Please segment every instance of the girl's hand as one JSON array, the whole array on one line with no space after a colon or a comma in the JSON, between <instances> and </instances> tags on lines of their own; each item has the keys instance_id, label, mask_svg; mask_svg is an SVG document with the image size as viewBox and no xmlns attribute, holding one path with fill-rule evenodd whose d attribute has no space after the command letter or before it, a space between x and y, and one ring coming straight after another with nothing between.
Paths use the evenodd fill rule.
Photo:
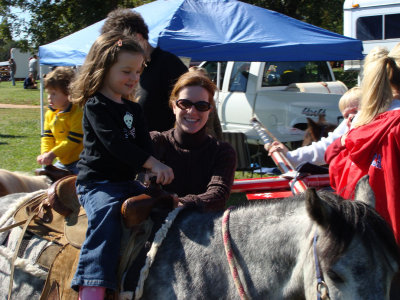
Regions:
<instances>
[{"instance_id":1,"label":"girl's hand","mask_svg":"<svg viewBox=\"0 0 400 300\"><path fill-rule=\"evenodd\" d=\"M37 158L37 162L42 165L48 165L52 164L53 161L56 157L54 153L50 151L50 152L43 153L43 154L38 156Z\"/></svg>"},{"instance_id":2,"label":"girl's hand","mask_svg":"<svg viewBox=\"0 0 400 300\"><path fill-rule=\"evenodd\" d=\"M281 152L283 152L285 154L290 150L283 144L279 142L275 141L273 143L269 145L268 154L270 157L272 153L276 151Z\"/></svg>"},{"instance_id":3,"label":"girl's hand","mask_svg":"<svg viewBox=\"0 0 400 300\"><path fill-rule=\"evenodd\" d=\"M171 168L164 164L159 161L152 156L151 155L145 163L144 163L143 167L150 170L157 178L156 183L158 183L164 185L171 183L174 178L173 170Z\"/></svg>"},{"instance_id":4,"label":"girl's hand","mask_svg":"<svg viewBox=\"0 0 400 300\"><path fill-rule=\"evenodd\" d=\"M341 136L341 145L344 146L345 146L345 141L349 132L350 131L347 132Z\"/></svg>"}]
</instances>

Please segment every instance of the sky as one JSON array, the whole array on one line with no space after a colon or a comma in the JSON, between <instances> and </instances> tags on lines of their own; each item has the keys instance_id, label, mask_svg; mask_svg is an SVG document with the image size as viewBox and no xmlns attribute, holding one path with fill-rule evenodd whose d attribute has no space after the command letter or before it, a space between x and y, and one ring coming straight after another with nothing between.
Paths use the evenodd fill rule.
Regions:
<instances>
[{"instance_id":1,"label":"sky","mask_svg":"<svg viewBox=\"0 0 400 300\"><path fill-rule=\"evenodd\" d=\"M29 12L23 11L21 9L13 7L11 7L11 11L12 13L17 15L20 19L24 19L27 22L29 22L30 18L30 16ZM15 36L13 33L13 38L14 40L18 40L24 37L22 36Z\"/></svg>"}]
</instances>

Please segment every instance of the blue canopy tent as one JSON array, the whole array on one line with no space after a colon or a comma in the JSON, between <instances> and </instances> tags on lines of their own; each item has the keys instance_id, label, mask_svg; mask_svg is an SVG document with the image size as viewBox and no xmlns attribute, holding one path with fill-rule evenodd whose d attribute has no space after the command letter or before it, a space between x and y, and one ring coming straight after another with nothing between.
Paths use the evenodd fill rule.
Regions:
<instances>
[{"instance_id":1,"label":"blue canopy tent","mask_svg":"<svg viewBox=\"0 0 400 300\"><path fill-rule=\"evenodd\" d=\"M275 12L235 0L158 0L133 9L142 15L150 30L149 41L154 46L158 46L179 56L189 57L193 60L226 61L230 60L251 61L304 61L315 60L331 61L355 59L362 59L362 45L361 41L346 37L297 20ZM40 63L46 65L81 65L92 44L97 37L104 22L103 20L88 27L54 42L39 47Z\"/></svg>"},{"instance_id":2,"label":"blue canopy tent","mask_svg":"<svg viewBox=\"0 0 400 300\"><path fill-rule=\"evenodd\" d=\"M189 57L193 60L224 61L234 60L245 61L329 61L362 59L362 41L346 37L312 25L308 24L275 12L235 0L158 0L133 9L142 15L149 28L149 42L154 46L158 46L179 56ZM88 27L54 42L39 47L40 65L72 66L82 65L86 55L95 39L99 36L104 19ZM43 108L43 87L41 93L41 104ZM43 109L41 119L43 125Z\"/></svg>"}]
</instances>

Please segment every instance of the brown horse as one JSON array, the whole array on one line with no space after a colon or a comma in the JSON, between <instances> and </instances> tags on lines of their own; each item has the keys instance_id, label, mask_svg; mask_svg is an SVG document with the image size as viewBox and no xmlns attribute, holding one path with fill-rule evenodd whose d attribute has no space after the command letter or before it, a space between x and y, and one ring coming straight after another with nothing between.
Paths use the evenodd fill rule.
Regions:
<instances>
[{"instance_id":1,"label":"brown horse","mask_svg":"<svg viewBox=\"0 0 400 300\"><path fill-rule=\"evenodd\" d=\"M47 189L50 184L50 180L45 176L34 176L19 172L12 172L4 169L0 169L0 197L13 193L26 192L31 192L42 189Z\"/></svg>"},{"instance_id":2,"label":"brown horse","mask_svg":"<svg viewBox=\"0 0 400 300\"><path fill-rule=\"evenodd\" d=\"M311 118L307 118L308 123L308 127L305 131L304 139L302 145L302 146L306 146L311 144L311 143L319 140L323 137L327 137L329 132L332 132L337 126L336 124L328 123L326 120L324 115L319 115L319 119L317 123L312 119Z\"/></svg>"}]
</instances>

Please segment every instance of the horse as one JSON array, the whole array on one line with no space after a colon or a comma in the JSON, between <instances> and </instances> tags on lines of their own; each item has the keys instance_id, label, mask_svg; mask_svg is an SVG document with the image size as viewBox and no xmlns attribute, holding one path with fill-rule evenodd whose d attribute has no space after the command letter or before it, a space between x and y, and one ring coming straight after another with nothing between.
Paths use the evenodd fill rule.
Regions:
<instances>
[{"instance_id":1,"label":"horse","mask_svg":"<svg viewBox=\"0 0 400 300\"><path fill-rule=\"evenodd\" d=\"M31 192L42 189L47 189L51 183L47 176L33 176L20 172L12 172L4 169L0 169L0 197L13 193L27 192Z\"/></svg>"},{"instance_id":2,"label":"horse","mask_svg":"<svg viewBox=\"0 0 400 300\"><path fill-rule=\"evenodd\" d=\"M325 298L329 293L330 299L388 299L390 283L400 264L400 255L392 232L386 223L374 210L374 196L367 179L363 178L357 186L355 196L356 201L347 201L328 191L317 191L310 189L305 193L281 200L267 200L229 209L225 212L202 212L188 208L182 209L176 218L158 249L143 285L136 288L136 296L146 299L317 299L318 293L322 291ZM120 294L128 299L134 294L135 286L129 288L129 282L125 283L127 289ZM0 282L8 281L2 277L7 275L3 267L0 276ZM31 292L26 298L19 294L17 299L34 299ZM0 289L0 296L4 298L7 292L4 287ZM229 242L230 250L225 252L225 247ZM222 228L228 229L223 235ZM32 283L25 280L24 284ZM147 273L142 269L142 275Z\"/></svg>"},{"instance_id":3,"label":"horse","mask_svg":"<svg viewBox=\"0 0 400 300\"><path fill-rule=\"evenodd\" d=\"M319 115L319 118L317 122L310 118L307 118L307 128L305 131L304 137L303 141L302 146L306 146L321 139L323 137L327 137L329 132L331 132L335 130L337 126L338 125L327 122L324 115Z\"/></svg>"}]
</instances>

